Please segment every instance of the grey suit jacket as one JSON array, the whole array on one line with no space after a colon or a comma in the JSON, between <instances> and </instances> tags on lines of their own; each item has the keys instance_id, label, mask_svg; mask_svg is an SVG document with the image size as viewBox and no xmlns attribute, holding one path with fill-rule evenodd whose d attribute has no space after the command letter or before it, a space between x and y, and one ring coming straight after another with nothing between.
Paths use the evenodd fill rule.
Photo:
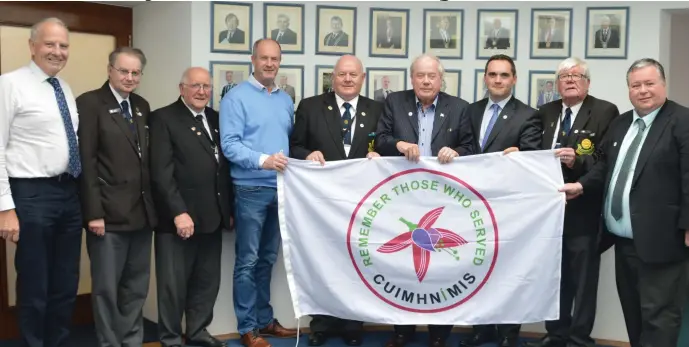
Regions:
<instances>
[{"instance_id":1,"label":"grey suit jacket","mask_svg":"<svg viewBox=\"0 0 689 347\"><path fill-rule=\"evenodd\" d=\"M295 89L293 86L289 85L285 85L284 87L280 87L292 98L293 102L295 102Z\"/></svg>"},{"instance_id":2,"label":"grey suit jacket","mask_svg":"<svg viewBox=\"0 0 689 347\"><path fill-rule=\"evenodd\" d=\"M414 90L406 90L389 94L386 99L383 113L379 119L375 143L375 150L382 156L397 156L404 155L397 150L396 145L399 141L418 143L418 111ZM458 152L460 156L474 154L473 144L474 140L469 116L465 112L468 107L469 102L440 91L438 98L433 126L431 147L432 155L436 156L441 148L449 147Z\"/></svg>"}]
</instances>

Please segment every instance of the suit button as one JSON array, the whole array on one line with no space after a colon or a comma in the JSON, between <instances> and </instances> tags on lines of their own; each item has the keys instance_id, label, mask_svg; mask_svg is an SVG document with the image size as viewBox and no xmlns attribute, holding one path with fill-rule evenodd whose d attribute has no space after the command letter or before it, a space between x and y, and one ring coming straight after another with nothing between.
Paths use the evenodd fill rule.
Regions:
<instances>
[{"instance_id":1,"label":"suit button","mask_svg":"<svg viewBox=\"0 0 689 347\"><path fill-rule=\"evenodd\" d=\"M218 196L220 196L220 193L217 193Z\"/></svg>"},{"instance_id":2,"label":"suit button","mask_svg":"<svg viewBox=\"0 0 689 347\"><path fill-rule=\"evenodd\" d=\"M141 192L142 196L145 192L143 191Z\"/></svg>"}]
</instances>

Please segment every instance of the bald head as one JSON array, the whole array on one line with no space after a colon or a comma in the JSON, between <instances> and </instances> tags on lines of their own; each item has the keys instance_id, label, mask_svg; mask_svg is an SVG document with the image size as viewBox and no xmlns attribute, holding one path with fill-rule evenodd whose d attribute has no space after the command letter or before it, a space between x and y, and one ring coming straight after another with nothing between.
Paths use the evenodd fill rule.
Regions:
<instances>
[{"instance_id":1,"label":"bald head","mask_svg":"<svg viewBox=\"0 0 689 347\"><path fill-rule=\"evenodd\" d=\"M207 69L200 67L192 67L185 70L182 76L179 87L180 89L180 94L188 107L199 113L203 111L209 100L212 90L211 77L209 72Z\"/></svg>"},{"instance_id":2,"label":"bald head","mask_svg":"<svg viewBox=\"0 0 689 347\"><path fill-rule=\"evenodd\" d=\"M336 94L346 101L348 101L359 95L365 78L365 74L363 70L363 65L359 59L352 55L343 55L337 62L334 68L332 84Z\"/></svg>"}]
</instances>

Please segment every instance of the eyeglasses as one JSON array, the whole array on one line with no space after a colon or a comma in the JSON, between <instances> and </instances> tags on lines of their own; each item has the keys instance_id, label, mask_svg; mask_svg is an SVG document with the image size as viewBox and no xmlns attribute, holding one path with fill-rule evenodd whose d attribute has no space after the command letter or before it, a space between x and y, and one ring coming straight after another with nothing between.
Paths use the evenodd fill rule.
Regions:
<instances>
[{"instance_id":1,"label":"eyeglasses","mask_svg":"<svg viewBox=\"0 0 689 347\"><path fill-rule=\"evenodd\" d=\"M579 80L587 78L585 75L581 74L561 74L557 76L559 80L563 81L567 80L571 78L572 81L579 81Z\"/></svg>"},{"instance_id":2,"label":"eyeglasses","mask_svg":"<svg viewBox=\"0 0 689 347\"><path fill-rule=\"evenodd\" d=\"M213 87L211 85L203 84L183 84L188 87L194 91L198 91L202 89L204 90L211 91L212 91Z\"/></svg>"},{"instance_id":3,"label":"eyeglasses","mask_svg":"<svg viewBox=\"0 0 689 347\"><path fill-rule=\"evenodd\" d=\"M143 74L143 72L138 70L132 71L131 71L124 69L117 68L112 65L110 65L110 67L117 71L122 77L125 77L131 74L132 78L138 78L142 76Z\"/></svg>"}]
</instances>

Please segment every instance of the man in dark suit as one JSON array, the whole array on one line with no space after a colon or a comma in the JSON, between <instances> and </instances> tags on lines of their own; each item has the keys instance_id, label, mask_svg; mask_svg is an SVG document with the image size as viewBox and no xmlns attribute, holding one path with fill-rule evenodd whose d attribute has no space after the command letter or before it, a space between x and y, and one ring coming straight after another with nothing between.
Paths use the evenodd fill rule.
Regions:
<instances>
[{"instance_id":1,"label":"man in dark suit","mask_svg":"<svg viewBox=\"0 0 689 347\"><path fill-rule=\"evenodd\" d=\"M594 48L620 48L620 38L619 31L610 27L611 19L607 16L603 16L601 23L601 28L595 32L594 43Z\"/></svg>"},{"instance_id":2,"label":"man in dark suit","mask_svg":"<svg viewBox=\"0 0 689 347\"><path fill-rule=\"evenodd\" d=\"M177 101L154 112L150 118L151 137L152 177L157 208L160 216L160 221L155 237L156 275L158 287L159 335L162 347L182 346L181 316L186 313L186 344L210 347L220 347L225 345L210 335L206 329L212 320L214 307L220 284L222 230L230 230L232 226L231 216L233 196L229 178L229 164L221 152L219 144L219 122L217 112L207 106L211 91L211 78L209 72L202 68L189 68L184 74L179 87L181 96Z\"/></svg>"},{"instance_id":3,"label":"man in dark suit","mask_svg":"<svg viewBox=\"0 0 689 347\"><path fill-rule=\"evenodd\" d=\"M688 287L687 261L689 254L689 185L689 109L667 99L665 74L662 65L653 59L644 58L634 62L627 73L630 100L634 108L613 120L601 147L604 154L590 172L572 183L567 183L562 189L570 200L568 205L590 194L603 197L602 226L606 235L614 239L615 253L616 282L631 346L676 346L679 334Z\"/></svg>"},{"instance_id":4,"label":"man in dark suit","mask_svg":"<svg viewBox=\"0 0 689 347\"><path fill-rule=\"evenodd\" d=\"M362 64L357 58L351 55L345 55L335 64L333 83L334 93L323 94L302 100L296 112L294 129L290 138L290 156L297 159L318 161L323 165L328 161L375 157L379 155L373 150L373 143L378 120L382 111L382 104L360 95L365 76ZM321 346L326 342L328 335L335 333L341 334L346 345L357 346L362 344L363 323L324 315L314 315L310 323L309 346Z\"/></svg>"},{"instance_id":5,"label":"man in dark suit","mask_svg":"<svg viewBox=\"0 0 689 347\"><path fill-rule=\"evenodd\" d=\"M278 16L278 28L271 31L271 38L276 41L282 45L293 45L297 44L297 34L293 30L289 29L290 21L289 17L283 13Z\"/></svg>"},{"instance_id":6,"label":"man in dark suit","mask_svg":"<svg viewBox=\"0 0 689 347\"><path fill-rule=\"evenodd\" d=\"M429 54L424 54L415 59L411 67L411 74L413 90L394 92L387 97L383 112L378 123L374 149L382 156L404 156L411 161L418 161L420 157L437 157L441 163L450 163L455 157L469 155L474 152L473 147L474 140L470 120L466 112L468 102L440 91L444 69L438 58ZM415 325L396 325L394 337L385 344L386 347L402 347L412 340L416 329ZM429 347L443 347L452 329L452 325L430 325L429 330L430 339Z\"/></svg>"},{"instance_id":7,"label":"man in dark suit","mask_svg":"<svg viewBox=\"0 0 689 347\"><path fill-rule=\"evenodd\" d=\"M566 205L564 222L560 297L560 319L546 322L547 335L544 339L531 345L545 347L566 346L595 346L594 340L590 336L595 321L600 260L598 249L599 237L599 217L601 210L601 194L591 190L585 197L570 202ZM545 104L539 108L538 113L544 125L542 149L557 149L556 154L561 158L564 182L575 182L590 170L605 152L600 150L600 146L607 136L609 125L620 113L614 104L589 95L590 77L587 65L584 61L574 58L569 58L560 63L557 76L559 93L562 99Z\"/></svg>"},{"instance_id":8,"label":"man in dark suit","mask_svg":"<svg viewBox=\"0 0 689 347\"><path fill-rule=\"evenodd\" d=\"M539 41L538 48L543 49L562 49L564 46L564 34L561 28L557 28L557 22L555 17L551 17L547 19L547 23L546 27L541 32L539 36Z\"/></svg>"},{"instance_id":9,"label":"man in dark suit","mask_svg":"<svg viewBox=\"0 0 689 347\"><path fill-rule=\"evenodd\" d=\"M332 31L325 36L324 41L324 45L327 46L348 47L348 35L342 31L343 23L341 17L337 16L333 16L331 19L331 27Z\"/></svg>"},{"instance_id":10,"label":"man in dark suit","mask_svg":"<svg viewBox=\"0 0 689 347\"><path fill-rule=\"evenodd\" d=\"M83 169L80 184L81 204L91 268L93 309L99 346L141 346L143 342L143 320L142 311L148 292L151 254L152 232L156 225L156 217L152 195L149 171L149 143L147 122L150 110L148 102L133 92L138 86L147 59L140 50L128 47L120 47L109 55L108 80L101 88L84 93L76 99L80 122L79 132L80 148Z\"/></svg>"},{"instance_id":11,"label":"man in dark suit","mask_svg":"<svg viewBox=\"0 0 689 347\"><path fill-rule=\"evenodd\" d=\"M502 54L492 56L486 63L484 78L484 83L488 87L489 97L476 102L469 106L466 113L471 120L474 142L473 147L476 153L483 153L537 150L541 149L542 123L535 110L514 97L511 91L517 80L515 64L510 57ZM480 325L474 326L474 333L472 337L459 343L461 347L477 347L489 342L498 341L498 346L513 347L517 346L520 328L519 324L502 324L500 325Z\"/></svg>"},{"instance_id":12,"label":"man in dark suit","mask_svg":"<svg viewBox=\"0 0 689 347\"><path fill-rule=\"evenodd\" d=\"M510 33L508 29L502 27L500 19L496 18L493 23L493 28L489 29L488 37L486 39L484 46L485 49L506 49L510 48Z\"/></svg>"},{"instance_id":13,"label":"man in dark suit","mask_svg":"<svg viewBox=\"0 0 689 347\"><path fill-rule=\"evenodd\" d=\"M231 13L226 16L225 21L226 25L228 29L220 32L218 42L221 43L240 44L244 44L246 39L244 30L238 29L239 21L236 15Z\"/></svg>"},{"instance_id":14,"label":"man in dark suit","mask_svg":"<svg viewBox=\"0 0 689 347\"><path fill-rule=\"evenodd\" d=\"M378 25L377 42L377 48L402 49L401 29L398 25L394 25L392 18L387 17L384 21L384 26Z\"/></svg>"},{"instance_id":15,"label":"man in dark suit","mask_svg":"<svg viewBox=\"0 0 689 347\"><path fill-rule=\"evenodd\" d=\"M430 48L441 49L452 49L456 48L456 40L449 31L449 17L443 16L438 24L438 27L433 29L431 33L430 44Z\"/></svg>"},{"instance_id":16,"label":"man in dark suit","mask_svg":"<svg viewBox=\"0 0 689 347\"><path fill-rule=\"evenodd\" d=\"M226 83L223 87L221 93L221 98L222 98L232 89L237 86L237 84L233 79L233 71L227 71L225 75L226 77Z\"/></svg>"}]
</instances>

